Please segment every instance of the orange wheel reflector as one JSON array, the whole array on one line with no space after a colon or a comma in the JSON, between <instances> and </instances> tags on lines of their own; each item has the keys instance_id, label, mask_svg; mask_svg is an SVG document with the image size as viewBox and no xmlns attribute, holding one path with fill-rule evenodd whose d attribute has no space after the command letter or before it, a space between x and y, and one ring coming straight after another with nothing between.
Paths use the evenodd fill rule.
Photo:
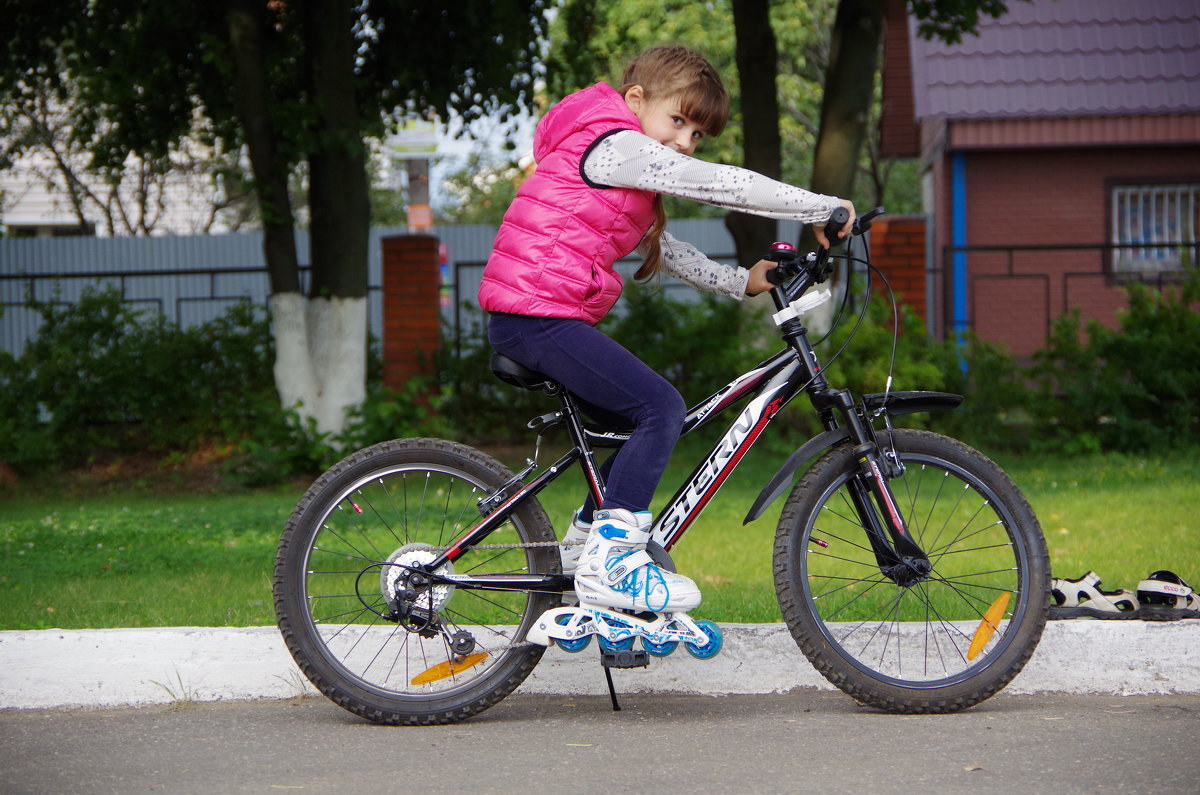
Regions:
<instances>
[{"instance_id":1,"label":"orange wheel reflector","mask_svg":"<svg viewBox=\"0 0 1200 795\"><path fill-rule=\"evenodd\" d=\"M1003 615L1009 603L1011 594L1005 591L988 607L974 634L967 655L968 660L974 660L991 639L998 629L999 622Z\"/></svg>"},{"instance_id":2,"label":"orange wheel reflector","mask_svg":"<svg viewBox=\"0 0 1200 795\"><path fill-rule=\"evenodd\" d=\"M459 661L448 660L429 669L419 674L411 680L411 684L416 685L424 684L444 679L472 667L481 662L489 656L487 652L479 652L462 657Z\"/></svg>"}]
</instances>

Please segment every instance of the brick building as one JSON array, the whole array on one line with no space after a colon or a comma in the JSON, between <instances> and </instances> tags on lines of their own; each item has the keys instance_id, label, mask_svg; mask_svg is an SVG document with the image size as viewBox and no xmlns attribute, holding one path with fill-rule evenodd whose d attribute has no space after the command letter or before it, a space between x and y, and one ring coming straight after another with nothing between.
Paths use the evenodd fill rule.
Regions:
<instances>
[{"instance_id":1,"label":"brick building","mask_svg":"<svg viewBox=\"0 0 1200 795\"><path fill-rule=\"evenodd\" d=\"M954 45L921 39L901 0L892 0L885 34L883 154L921 159L925 208L933 222L932 325L949 335L969 329L1024 356L1043 345L1051 322L1065 311L1078 307L1084 317L1113 325L1126 298L1121 286L1131 279L1168 282L1197 257L1200 234L1200 4L1193 0L1013 0L1003 18L981 20L979 34Z\"/></svg>"}]
</instances>

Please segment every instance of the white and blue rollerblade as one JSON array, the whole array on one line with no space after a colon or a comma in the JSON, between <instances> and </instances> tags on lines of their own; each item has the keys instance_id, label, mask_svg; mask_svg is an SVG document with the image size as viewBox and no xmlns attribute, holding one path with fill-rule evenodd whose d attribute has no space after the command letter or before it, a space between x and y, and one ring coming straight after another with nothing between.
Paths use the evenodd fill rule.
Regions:
<instances>
[{"instance_id":1,"label":"white and blue rollerblade","mask_svg":"<svg viewBox=\"0 0 1200 795\"><path fill-rule=\"evenodd\" d=\"M678 612L693 609L701 603L700 589L689 578L658 566L646 550L652 521L649 511L635 513L622 509L596 511L589 535L575 571L575 589L581 605L624 609L639 612Z\"/></svg>"},{"instance_id":2,"label":"white and blue rollerblade","mask_svg":"<svg viewBox=\"0 0 1200 795\"><path fill-rule=\"evenodd\" d=\"M667 656L682 642L692 656L705 660L717 653L721 646L721 633L714 622L693 620L685 612L701 604L700 590L691 579L657 565L646 550L653 518L648 511L634 513L623 509L597 510L590 528L576 516L564 539L571 542L588 533L580 554L572 555L580 546L563 546L564 572L574 568L576 594L580 606L549 609L528 632L528 641L546 646L553 640L566 651L582 651L590 642L592 634L598 636L602 652L617 653L630 651L638 637L644 650L651 656Z\"/></svg>"}]
</instances>

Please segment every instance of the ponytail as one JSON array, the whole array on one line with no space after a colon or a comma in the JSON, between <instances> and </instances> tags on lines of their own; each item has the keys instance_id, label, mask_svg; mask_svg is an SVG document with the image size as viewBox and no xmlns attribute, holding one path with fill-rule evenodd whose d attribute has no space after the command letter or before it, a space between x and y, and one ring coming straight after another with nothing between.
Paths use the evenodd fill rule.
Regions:
<instances>
[{"instance_id":1,"label":"ponytail","mask_svg":"<svg viewBox=\"0 0 1200 795\"><path fill-rule=\"evenodd\" d=\"M642 282L648 281L657 274L661 266L661 250L660 241L667 223L663 197L660 193L655 196L653 207L656 218L643 239L642 247L645 253L643 263L634 275L635 280Z\"/></svg>"}]
</instances>

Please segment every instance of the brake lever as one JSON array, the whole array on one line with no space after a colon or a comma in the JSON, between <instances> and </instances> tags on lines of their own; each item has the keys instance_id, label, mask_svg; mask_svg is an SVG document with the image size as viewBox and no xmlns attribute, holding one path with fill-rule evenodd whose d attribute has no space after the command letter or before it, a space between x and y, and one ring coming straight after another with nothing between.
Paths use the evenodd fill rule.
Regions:
<instances>
[{"instance_id":1,"label":"brake lever","mask_svg":"<svg viewBox=\"0 0 1200 795\"><path fill-rule=\"evenodd\" d=\"M875 208L862 216L856 218L853 228L852 234L856 236L864 234L869 230L874 219L885 213L885 209L881 206Z\"/></svg>"}]
</instances>

